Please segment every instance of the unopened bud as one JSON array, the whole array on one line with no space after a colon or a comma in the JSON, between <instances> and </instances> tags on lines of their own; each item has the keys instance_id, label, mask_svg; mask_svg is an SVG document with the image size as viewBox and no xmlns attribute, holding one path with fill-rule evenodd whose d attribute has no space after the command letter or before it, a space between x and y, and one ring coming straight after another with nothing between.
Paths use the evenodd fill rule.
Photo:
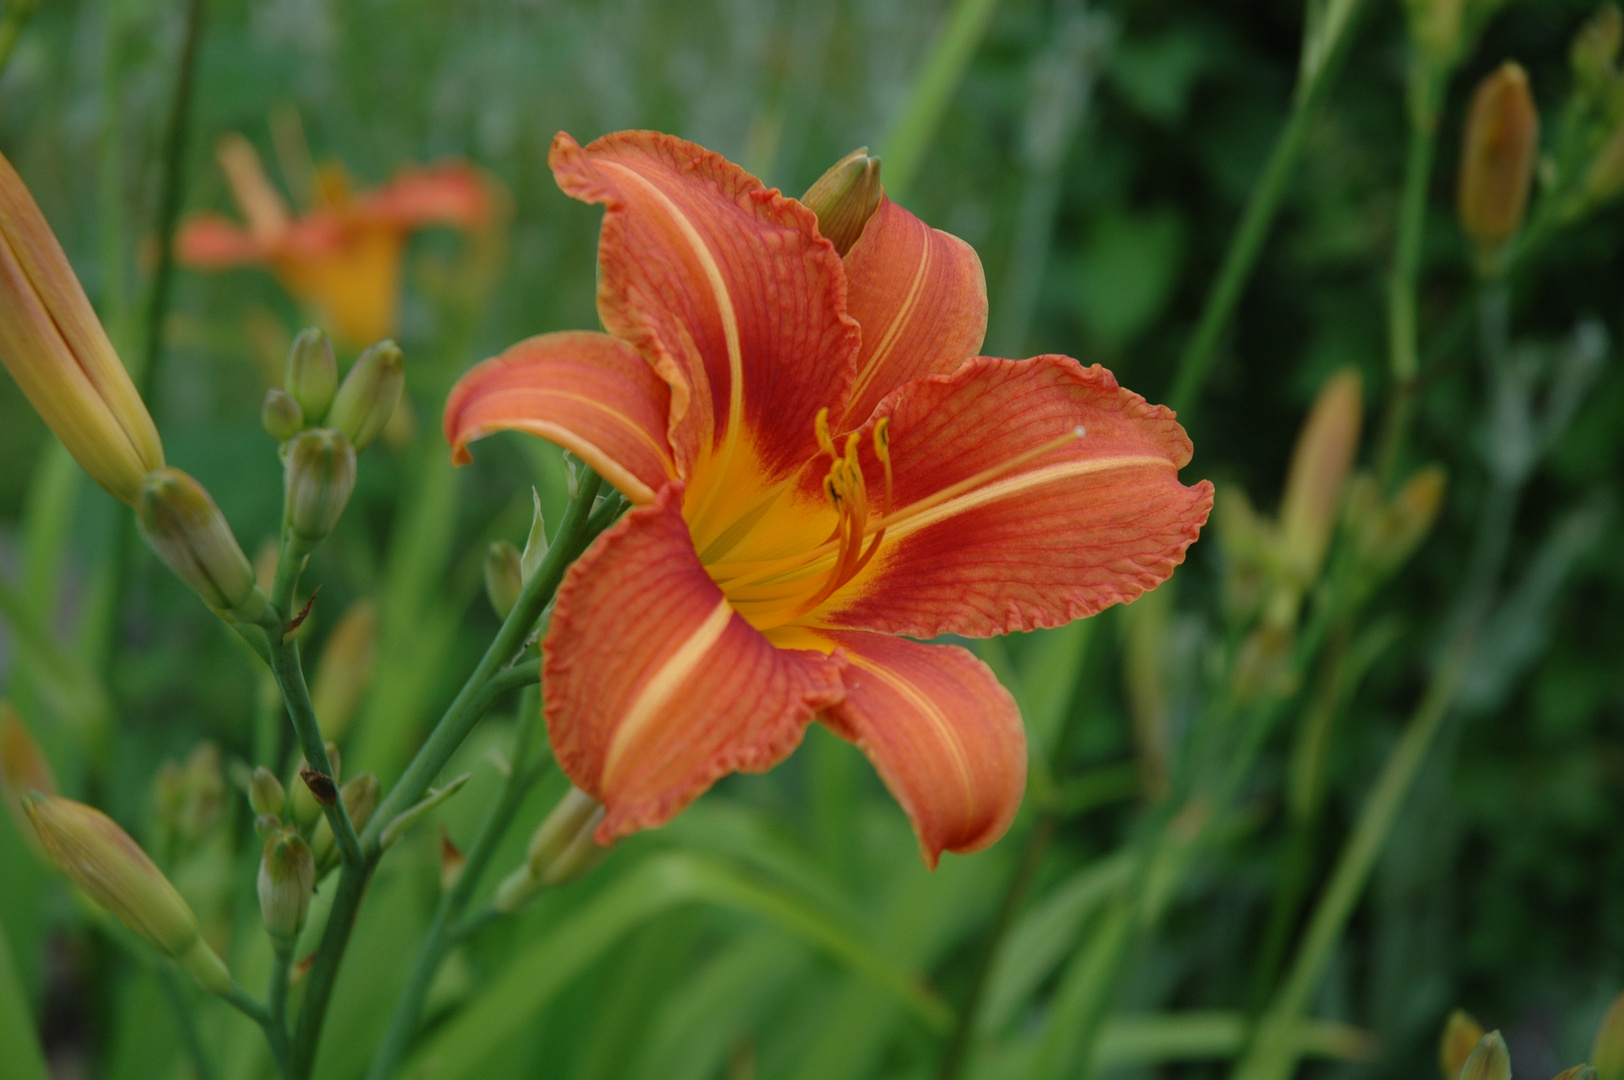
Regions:
<instances>
[{"instance_id":1,"label":"unopened bud","mask_svg":"<svg viewBox=\"0 0 1624 1080\"><path fill-rule=\"evenodd\" d=\"M1441 506L1446 487L1446 475L1441 466L1431 465L1420 470L1403 485L1390 502L1383 502L1377 482L1367 474L1357 477L1350 489L1346 510L1353 552L1365 573L1375 580L1383 579L1403 565L1430 530Z\"/></svg>"},{"instance_id":2,"label":"unopened bud","mask_svg":"<svg viewBox=\"0 0 1624 1080\"><path fill-rule=\"evenodd\" d=\"M240 622L255 622L265 613L268 602L256 583L253 570L215 502L197 481L179 469L165 468L150 473L141 487L137 509L142 534L155 553L216 612Z\"/></svg>"},{"instance_id":3,"label":"unopened bud","mask_svg":"<svg viewBox=\"0 0 1624 1080\"><path fill-rule=\"evenodd\" d=\"M358 452L370 444L384 428L400 399L404 383L404 363L401 351L392 340L384 340L365 350L348 373L335 396L326 423L344 433Z\"/></svg>"},{"instance_id":4,"label":"unopened bud","mask_svg":"<svg viewBox=\"0 0 1624 1080\"><path fill-rule=\"evenodd\" d=\"M1555 1076L1552 1080L1599 1080L1599 1073L1593 1066L1583 1064L1570 1067Z\"/></svg>"},{"instance_id":5,"label":"unopened bud","mask_svg":"<svg viewBox=\"0 0 1624 1080\"><path fill-rule=\"evenodd\" d=\"M301 407L304 418L313 425L322 423L333 401L337 387L337 367L331 343L320 329L313 327L302 330L295 338L289 352L286 369L285 389Z\"/></svg>"},{"instance_id":6,"label":"unopened bud","mask_svg":"<svg viewBox=\"0 0 1624 1080\"><path fill-rule=\"evenodd\" d=\"M225 785L222 773L219 750L213 743L205 742L195 747L180 771L181 788L176 827L181 837L194 842L210 831L219 819L224 807Z\"/></svg>"},{"instance_id":7,"label":"unopened bud","mask_svg":"<svg viewBox=\"0 0 1624 1080\"><path fill-rule=\"evenodd\" d=\"M1624 994L1620 994L1612 1002L1599 1025L1591 1051L1589 1063L1596 1069L1600 1080L1621 1080L1624 1076Z\"/></svg>"},{"instance_id":8,"label":"unopened bud","mask_svg":"<svg viewBox=\"0 0 1624 1080\"><path fill-rule=\"evenodd\" d=\"M1496 1030L1483 1036L1467 1057L1459 1074L1459 1080L1512 1080L1508 1049L1500 1032Z\"/></svg>"},{"instance_id":9,"label":"unopened bud","mask_svg":"<svg viewBox=\"0 0 1624 1080\"><path fill-rule=\"evenodd\" d=\"M805 192L800 201L817 215L819 233L831 241L839 255L845 256L859 239L868 221L879 207L884 195L880 177L880 159L869 155L866 146L845 156L828 170Z\"/></svg>"},{"instance_id":10,"label":"unopened bud","mask_svg":"<svg viewBox=\"0 0 1624 1080\"><path fill-rule=\"evenodd\" d=\"M1539 119L1524 70L1516 63L1506 62L1480 82L1472 99L1464 135L1458 191L1458 212L1462 229L1473 244L1481 273L1497 272L1503 251L1520 231L1525 218L1531 182L1538 153Z\"/></svg>"},{"instance_id":11,"label":"unopened bud","mask_svg":"<svg viewBox=\"0 0 1624 1080\"><path fill-rule=\"evenodd\" d=\"M1581 185L1582 200L1577 205L1582 209L1601 204L1613 198L1624 186L1624 121L1618 121L1601 145L1584 175Z\"/></svg>"},{"instance_id":12,"label":"unopened bud","mask_svg":"<svg viewBox=\"0 0 1624 1080\"><path fill-rule=\"evenodd\" d=\"M1333 376L1322 388L1300 434L1290 468L1280 512L1281 558L1284 571L1297 588L1307 588L1318 578L1358 444L1362 410L1361 378L1356 370L1346 369Z\"/></svg>"},{"instance_id":13,"label":"unopened bud","mask_svg":"<svg viewBox=\"0 0 1624 1080\"><path fill-rule=\"evenodd\" d=\"M572 786L534 833L528 848L526 862L501 883L492 901L494 908L504 912L516 909L542 889L567 883L586 873L600 862L609 849L593 840L593 833L604 816L604 807L580 789Z\"/></svg>"},{"instance_id":14,"label":"unopened bud","mask_svg":"<svg viewBox=\"0 0 1624 1080\"><path fill-rule=\"evenodd\" d=\"M534 510L532 523L520 561L521 579L527 583L540 566L549 549L545 522L539 492L532 486L532 494Z\"/></svg>"},{"instance_id":15,"label":"unopened bud","mask_svg":"<svg viewBox=\"0 0 1624 1080\"><path fill-rule=\"evenodd\" d=\"M310 846L295 832L285 830L269 837L264 850L258 873L258 891L263 923L267 932L280 948L290 948L304 924L314 886L315 863Z\"/></svg>"},{"instance_id":16,"label":"unopened bud","mask_svg":"<svg viewBox=\"0 0 1624 1080\"><path fill-rule=\"evenodd\" d=\"M442 890L448 892L457 884L466 866L467 858L461 850L454 844L442 825L441 838L441 847L440 874Z\"/></svg>"},{"instance_id":17,"label":"unopened bud","mask_svg":"<svg viewBox=\"0 0 1624 1080\"><path fill-rule=\"evenodd\" d=\"M1440 1038L1438 1054L1440 1069L1444 1080L1457 1080L1472 1050L1484 1036L1484 1030L1471 1015L1463 1010L1457 1009L1450 1015Z\"/></svg>"},{"instance_id":18,"label":"unopened bud","mask_svg":"<svg viewBox=\"0 0 1624 1080\"><path fill-rule=\"evenodd\" d=\"M267 391L262 405L261 418L263 428L278 441L285 441L298 433L304 426L305 416L298 402L284 390L273 387Z\"/></svg>"},{"instance_id":19,"label":"unopened bud","mask_svg":"<svg viewBox=\"0 0 1624 1080\"><path fill-rule=\"evenodd\" d=\"M367 773L356 776L343 785L340 795L354 829L359 833L368 824L380 801L381 795L381 783L375 774ZM325 815L316 825L311 842L317 866L324 868L329 866L336 853L335 837L329 820Z\"/></svg>"},{"instance_id":20,"label":"unopened bud","mask_svg":"<svg viewBox=\"0 0 1624 1080\"><path fill-rule=\"evenodd\" d=\"M9 702L0 699L0 794L24 837L34 844L34 830L28 827L22 804L22 798L31 791L45 795L56 795L58 790L54 775L40 747Z\"/></svg>"},{"instance_id":21,"label":"unopened bud","mask_svg":"<svg viewBox=\"0 0 1624 1080\"><path fill-rule=\"evenodd\" d=\"M523 578L520 552L511 542L499 540L491 543L487 551L484 568L487 597L498 617L504 620L516 604L523 587Z\"/></svg>"},{"instance_id":22,"label":"unopened bud","mask_svg":"<svg viewBox=\"0 0 1624 1080\"><path fill-rule=\"evenodd\" d=\"M256 815L280 816L286 808L286 796L285 789L280 780L266 767L258 765L253 772L249 789L249 798L250 804Z\"/></svg>"},{"instance_id":23,"label":"unopened bud","mask_svg":"<svg viewBox=\"0 0 1624 1080\"><path fill-rule=\"evenodd\" d=\"M1605 86L1613 77L1615 60L1624 41L1624 17L1616 4L1606 4L1575 35L1570 50L1571 68L1577 84L1583 90L1595 91Z\"/></svg>"},{"instance_id":24,"label":"unopened bud","mask_svg":"<svg viewBox=\"0 0 1624 1080\"><path fill-rule=\"evenodd\" d=\"M375 668L378 625L377 605L372 601L364 598L351 605L333 628L323 648L311 688L312 706L325 734L334 738L342 738L372 682Z\"/></svg>"},{"instance_id":25,"label":"unopened bud","mask_svg":"<svg viewBox=\"0 0 1624 1080\"><path fill-rule=\"evenodd\" d=\"M308 762L302 757L295 772L295 777L289 788L288 810L293 820L302 830L308 830L322 814L322 805L311 788L306 775L318 777L317 784L321 785L325 779L326 788L330 788L336 798L335 780L340 776L341 758L337 745L327 741L325 749L334 774L329 778L310 769Z\"/></svg>"},{"instance_id":26,"label":"unopened bud","mask_svg":"<svg viewBox=\"0 0 1624 1080\"><path fill-rule=\"evenodd\" d=\"M337 430L325 428L306 431L288 443L285 465L286 512L294 549L298 554L308 554L330 533L342 514L354 489L356 474L356 453L349 440Z\"/></svg>"},{"instance_id":27,"label":"unopened bud","mask_svg":"<svg viewBox=\"0 0 1624 1080\"><path fill-rule=\"evenodd\" d=\"M54 864L99 905L160 952L180 964L211 992L226 993L232 984L228 970L201 937L195 915L170 882L125 831L95 808L64 798L33 793L23 798L23 806L45 851Z\"/></svg>"}]
</instances>

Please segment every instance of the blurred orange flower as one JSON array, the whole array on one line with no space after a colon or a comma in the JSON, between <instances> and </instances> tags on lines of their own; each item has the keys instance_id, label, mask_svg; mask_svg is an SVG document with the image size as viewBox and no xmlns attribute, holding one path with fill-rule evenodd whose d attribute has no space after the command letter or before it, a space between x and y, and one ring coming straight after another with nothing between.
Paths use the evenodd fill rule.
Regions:
<instances>
[{"instance_id":1,"label":"blurred orange flower","mask_svg":"<svg viewBox=\"0 0 1624 1080\"><path fill-rule=\"evenodd\" d=\"M232 133L221 139L216 153L247 226L218 214L202 213L185 222L177 239L177 256L182 264L206 271L253 265L266 266L292 295L315 306L332 334L346 344L360 347L395 333L402 255L409 234L425 227L447 225L472 232L490 222L497 198L491 181L473 166L455 160L426 167L403 166L390 181L375 189L353 193L341 166L328 166L318 171L313 208L296 217L266 175L256 152L246 138Z\"/></svg>"}]
</instances>

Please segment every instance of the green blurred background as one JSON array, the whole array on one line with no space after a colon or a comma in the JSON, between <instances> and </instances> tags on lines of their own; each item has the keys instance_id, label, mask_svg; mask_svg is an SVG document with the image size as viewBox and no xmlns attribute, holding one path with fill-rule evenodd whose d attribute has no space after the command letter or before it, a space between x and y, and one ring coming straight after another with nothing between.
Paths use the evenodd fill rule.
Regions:
<instances>
[{"instance_id":1,"label":"green blurred background","mask_svg":"<svg viewBox=\"0 0 1624 1080\"><path fill-rule=\"evenodd\" d=\"M316 161L340 161L363 187L407 163L462 156L489 171L511 193L511 218L487 303L469 240L443 230L413 240L400 330L417 437L366 456L353 508L306 578L324 584L312 648L353 600L383 601L378 677L344 749L390 779L496 629L479 577L486 542L524 537L533 482L555 521L565 494L557 454L504 436L457 474L439 465L438 407L456 374L523 336L595 324L593 254L599 213L559 194L545 165L551 136L651 127L701 142L793 194L855 145L919 154L892 196L981 252L992 302L988 353L1065 352L1162 401L1252 185L1290 107L1304 12L1297 0L1105 0L1091 4L998 1L934 128L901 128L950 7L939 0L705 0L569 3L556 0L206 0L183 178L184 207L234 212L210 147L221 132L247 134L278 177L272 131L297 117ZM1556 344L1581 331L1607 357L1517 508L1500 609L1314 1001L1313 1012L1371 1032L1373 1058L1305 1065L1316 1072L1433 1077L1436 1033L1457 1004L1507 1032L1517 1073L1545 1077L1582 1057L1624 973L1624 567L1616 538L1624 459L1624 366L1619 363L1624 208L1614 204L1553 238L1518 277L1509 308L1517 342ZM805 751L768 776L728 780L671 828L625 843L599 873L482 936L448 964L433 1011L512 1009L488 1030L440 1028L483 1077L908 1077L934 1075L939 1036L863 975L746 903L671 903L635 873L663 850L705 851L791 885L855 926L878 953L961 1005L1030 821L991 851L922 870L903 816L853 750L814 730ZM1346 365L1363 372L1369 432L1386 386L1385 298L1406 142L1404 14L1392 0L1370 0L1189 425L1197 455L1186 475L1237 487L1272 512L1298 427L1322 381ZM259 685L252 660L176 580L117 527L116 504L86 483L67 488L62 542L30 551L51 438L9 380L0 380L0 575L50 582L49 627L59 642L84 642L100 566L128 567L103 658L108 711L87 721L46 691L13 636L0 629L0 683L40 733L70 792L89 797L140 836L159 764L211 739L229 759L251 756ZM1473 282L1452 207L1463 107L1476 80L1507 57L1526 66L1549 132L1569 86L1568 40L1596 6L1588 0L1521 0L1498 12L1449 88L1421 258L1422 389L1406 467L1440 461L1451 479L1442 517L1410 566L1374 602L1390 637L1334 731L1313 879L1316 889L1421 689L1462 579L1498 442L1506 438L1470 332ZM30 185L125 356L137 353L161 176L161 145L186 8L168 0L54 0L27 27L0 84L0 146ZM303 316L266 273L180 271L147 395L172 461L210 488L250 553L276 529L281 506L275 445L256 423L268 369ZM188 1076L173 1024L149 973L78 926L70 900L37 869L9 817L0 819L0 917L60 1076ZM1280 803L1289 740L1273 739L1248 784L1229 840L1204 855L1110 997L1119 1013L1257 1009L1259 953L1288 838ZM435 897L434 836L426 827L375 883L330 1025L322 1075L357 1076ZM1136 752L1123 676L1124 620L1108 612L1072 651L1008 642L1025 707L1038 697L1075 717L1057 773L1131 767ZM1191 697L1220 626L1221 549L1210 527L1181 572L1163 648L1175 699ZM1060 821L1029 894L1040 899L1118 846L1140 818L1131 784L1124 796ZM1055 971L1080 931L1036 928L1032 947L1056 954L983 1025L988 1046L1039 1029L1054 1006ZM216 894L222 925L253 920L248 812L232 792ZM596 940L568 920L620 886L655 906L567 976L569 943ZM443 813L453 838L466 835L495 782L496 718L462 755L476 782ZM534 959L529 998L479 999L516 955ZM222 1014L216 1032L231 1075L257 1075L247 1036ZM1124 1054L1123 1074L1227 1070L1221 1054L1172 1065ZM502 868L563 784L555 774L522 814ZM967 1075L1001 1074L985 1051Z\"/></svg>"}]
</instances>

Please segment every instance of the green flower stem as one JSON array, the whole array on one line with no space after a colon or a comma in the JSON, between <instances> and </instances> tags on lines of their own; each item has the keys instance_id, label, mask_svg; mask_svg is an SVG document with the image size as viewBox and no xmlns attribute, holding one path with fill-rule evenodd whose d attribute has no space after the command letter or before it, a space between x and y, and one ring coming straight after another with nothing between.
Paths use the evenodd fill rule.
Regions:
<instances>
[{"instance_id":1,"label":"green flower stem","mask_svg":"<svg viewBox=\"0 0 1624 1080\"><path fill-rule=\"evenodd\" d=\"M289 980L293 957L291 945L285 946L279 944L274 947L272 966L267 995L267 1030L276 1032L285 1042L287 1028L286 1009ZM285 1068L285 1059L279 1062Z\"/></svg>"},{"instance_id":2,"label":"green flower stem","mask_svg":"<svg viewBox=\"0 0 1624 1080\"><path fill-rule=\"evenodd\" d=\"M467 861L454 886L442 893L413 967L392 1012L387 1029L367 1072L367 1080L390 1080L413 1035L427 994L448 950L460 939L452 928L462 916L495 852L534 781L539 778L544 761L527 765L535 722L540 712L538 694L527 692L520 697L516 721L514 743L510 756L512 771L486 814L467 853Z\"/></svg>"},{"instance_id":3,"label":"green flower stem","mask_svg":"<svg viewBox=\"0 0 1624 1080\"><path fill-rule=\"evenodd\" d=\"M619 509L619 501L611 498L597 514L591 510L602 481L596 474L585 468L546 558L526 586L486 653L388 796L383 800L361 838L362 859L343 865L328 922L306 983L307 991L289 1051L289 1080L305 1080L309 1077L334 983L368 881L380 855L379 838L386 824L419 800L493 700L484 690L520 653L562 579L565 570L593 539L593 527L607 527Z\"/></svg>"},{"instance_id":4,"label":"green flower stem","mask_svg":"<svg viewBox=\"0 0 1624 1080\"><path fill-rule=\"evenodd\" d=\"M280 632L273 630L267 634L272 671L276 678L306 761L310 767L337 780L325 747L325 742L312 706L296 641L286 641ZM360 841L343 801L340 797L323 807L346 867L359 866L364 860Z\"/></svg>"},{"instance_id":5,"label":"green flower stem","mask_svg":"<svg viewBox=\"0 0 1624 1080\"><path fill-rule=\"evenodd\" d=\"M1255 266L1263 242L1272 225L1299 158L1318 107L1328 91L1363 0L1342 0L1330 6L1336 10L1305 32L1303 71L1289 116L1270 153L1259 182L1253 187L1245 212L1231 240L1218 275L1210 289L1198 325L1180 359L1168 403L1183 418L1195 406L1216 354L1217 346Z\"/></svg>"},{"instance_id":6,"label":"green flower stem","mask_svg":"<svg viewBox=\"0 0 1624 1080\"><path fill-rule=\"evenodd\" d=\"M1385 484L1392 479L1407 435L1419 375L1418 279L1426 222L1427 199L1438 137L1438 110L1447 77L1419 58L1412 63L1410 74L1410 133L1401 198L1394 258L1388 284L1388 313L1389 381L1387 405L1377 462L1378 475Z\"/></svg>"},{"instance_id":7,"label":"green flower stem","mask_svg":"<svg viewBox=\"0 0 1624 1080\"><path fill-rule=\"evenodd\" d=\"M160 988L174 1016L181 1043L186 1055L191 1061L197 1080L214 1080L218 1075L203 1043L198 1027L195 1007L176 970L171 965L161 964L155 971Z\"/></svg>"},{"instance_id":8,"label":"green flower stem","mask_svg":"<svg viewBox=\"0 0 1624 1080\"><path fill-rule=\"evenodd\" d=\"M548 554L521 592L520 597L479 664L407 768L398 783L378 808L362 837L369 850L374 848L386 823L420 799L481 716L477 708L484 686L503 671L519 654L570 565L591 540L592 504L601 483L596 473L583 469L576 496L567 509Z\"/></svg>"},{"instance_id":9,"label":"green flower stem","mask_svg":"<svg viewBox=\"0 0 1624 1080\"><path fill-rule=\"evenodd\" d=\"M228 993L221 995L221 999L258 1024L264 1032L276 1063L279 1070L286 1071L288 1047L285 1030L273 1022L271 1011L251 996L245 989L234 983Z\"/></svg>"}]
</instances>

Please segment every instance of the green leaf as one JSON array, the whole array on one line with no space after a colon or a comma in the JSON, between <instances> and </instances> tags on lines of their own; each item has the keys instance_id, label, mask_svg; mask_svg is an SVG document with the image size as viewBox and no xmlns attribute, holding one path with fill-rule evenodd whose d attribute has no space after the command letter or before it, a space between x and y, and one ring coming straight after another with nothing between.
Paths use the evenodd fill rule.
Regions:
<instances>
[{"instance_id":1,"label":"green leaf","mask_svg":"<svg viewBox=\"0 0 1624 1080\"><path fill-rule=\"evenodd\" d=\"M12 956L9 939L0 925L0 1075L10 1080L49 1080L49 1075L36 1033L31 1011Z\"/></svg>"}]
</instances>

